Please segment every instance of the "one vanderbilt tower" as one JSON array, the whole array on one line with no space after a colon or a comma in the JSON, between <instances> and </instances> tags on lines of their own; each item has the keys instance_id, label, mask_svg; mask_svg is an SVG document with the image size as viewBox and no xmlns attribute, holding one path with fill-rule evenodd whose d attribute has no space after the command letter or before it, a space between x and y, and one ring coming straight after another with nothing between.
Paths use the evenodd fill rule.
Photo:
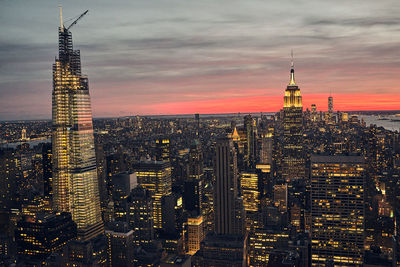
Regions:
<instances>
[{"instance_id":1,"label":"one vanderbilt tower","mask_svg":"<svg viewBox=\"0 0 400 267\"><path fill-rule=\"evenodd\" d=\"M88 83L88 78L81 74L80 50L73 50L72 36L70 30L88 11L85 12L68 27L64 26L62 18L62 12L60 7L59 48L59 57L55 61L53 68L52 118L52 146L54 158L53 167L53 188L54 192L53 205L54 210L70 212L78 228L78 240L88 240L103 232L103 223L101 217L99 193L96 164L91 107Z\"/></svg>"}]
</instances>

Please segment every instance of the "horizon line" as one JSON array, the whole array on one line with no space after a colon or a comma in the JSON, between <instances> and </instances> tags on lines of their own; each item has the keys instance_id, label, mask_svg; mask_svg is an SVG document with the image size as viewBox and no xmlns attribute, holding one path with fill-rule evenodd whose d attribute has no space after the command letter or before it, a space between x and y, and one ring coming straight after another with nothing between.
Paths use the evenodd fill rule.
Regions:
<instances>
[{"instance_id":1,"label":"horizon line","mask_svg":"<svg viewBox=\"0 0 400 267\"><path fill-rule=\"evenodd\" d=\"M214 113L195 113L161 114L147 114L143 115L135 114L131 115L113 116L99 116L93 117L93 120L97 119L113 119L118 118L137 117L135 116L144 117L156 117L161 116L159 117L165 116L163 117L186 116L194 115L196 114L209 116L212 115L227 115L242 114L240 115L246 114L250 114L273 113L277 113L281 111L281 110L277 111L271 111L249 112L236 112ZM399 110L341 110L337 110L333 113L342 112L352 113L363 112L384 112L393 113L400 112L400 108ZM0 122L16 122L39 121L51 121L53 118L40 118L38 119L26 119L4 120L0 120ZM316 112L327 112L324 110L320 110Z\"/></svg>"}]
</instances>

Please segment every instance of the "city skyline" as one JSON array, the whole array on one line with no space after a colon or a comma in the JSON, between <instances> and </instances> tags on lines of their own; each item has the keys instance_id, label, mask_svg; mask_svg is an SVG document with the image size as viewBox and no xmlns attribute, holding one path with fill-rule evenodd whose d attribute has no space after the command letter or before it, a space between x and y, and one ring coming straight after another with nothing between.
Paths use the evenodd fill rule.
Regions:
<instances>
[{"instance_id":1,"label":"city skyline","mask_svg":"<svg viewBox=\"0 0 400 267\"><path fill-rule=\"evenodd\" d=\"M400 42L399 27L395 11L400 4L394 1L382 3L352 1L331 4L312 1L301 1L295 6L288 1L267 5L260 2L231 4L204 2L200 3L175 1L167 4L162 2L124 4L122 9L105 2L89 2L77 5L73 3L64 4L64 20L67 25L69 20L89 8L89 15L73 31L78 40L74 48L83 51L83 72L90 75L94 117L113 117L118 116L203 113L270 112L279 111L283 102L281 91L287 84L287 71L290 65L290 50L294 49L296 72L302 89L304 109L315 103L318 110L327 110L329 93L334 97L335 110L397 110L400 97L397 93L396 76L398 69L396 58L397 48ZM37 119L49 119L51 112L49 93L51 77L49 70L57 47L54 43L54 31L59 25L57 3L4 2L2 10L2 25L0 51L2 66L0 88L0 120Z\"/></svg>"}]
</instances>

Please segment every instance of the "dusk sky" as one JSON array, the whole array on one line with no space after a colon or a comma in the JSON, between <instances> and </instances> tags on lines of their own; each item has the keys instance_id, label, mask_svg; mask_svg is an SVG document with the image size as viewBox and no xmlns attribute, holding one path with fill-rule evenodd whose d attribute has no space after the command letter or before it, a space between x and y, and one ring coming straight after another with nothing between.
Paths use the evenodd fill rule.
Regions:
<instances>
[{"instance_id":1,"label":"dusk sky","mask_svg":"<svg viewBox=\"0 0 400 267\"><path fill-rule=\"evenodd\" d=\"M71 29L75 49L81 49L83 73L88 75L94 117L104 117L134 115L247 112L275 112L282 108L284 91L289 81L290 52L293 48L295 59L296 81L301 89L304 109L316 103L318 110L327 110L327 99L330 93L334 98L334 110L400 110L400 0L322 1L318 0L296 1L191 0L139 1L12 1L2 0L0 4L0 120L31 119L51 119L52 65L58 53L59 4L63 5L64 24L69 25L68 19L76 17L88 8L90 12Z\"/></svg>"}]
</instances>

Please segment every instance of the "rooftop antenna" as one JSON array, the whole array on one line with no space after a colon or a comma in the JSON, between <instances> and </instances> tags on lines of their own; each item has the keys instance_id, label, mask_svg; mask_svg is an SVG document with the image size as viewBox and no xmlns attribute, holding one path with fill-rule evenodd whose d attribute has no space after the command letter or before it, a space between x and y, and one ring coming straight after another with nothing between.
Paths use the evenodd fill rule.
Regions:
<instances>
[{"instance_id":1,"label":"rooftop antenna","mask_svg":"<svg viewBox=\"0 0 400 267\"><path fill-rule=\"evenodd\" d=\"M64 28L63 22L62 9L62 5L59 5L60 20L60 27L62 31Z\"/></svg>"},{"instance_id":2,"label":"rooftop antenna","mask_svg":"<svg viewBox=\"0 0 400 267\"><path fill-rule=\"evenodd\" d=\"M293 49L291 49L291 68L294 68L294 60L293 57L294 59L293 53Z\"/></svg>"},{"instance_id":3,"label":"rooftop antenna","mask_svg":"<svg viewBox=\"0 0 400 267\"><path fill-rule=\"evenodd\" d=\"M296 85L295 81L294 72L294 65L293 52L293 48L291 51L291 68L290 77L290 81L289 85Z\"/></svg>"}]
</instances>

